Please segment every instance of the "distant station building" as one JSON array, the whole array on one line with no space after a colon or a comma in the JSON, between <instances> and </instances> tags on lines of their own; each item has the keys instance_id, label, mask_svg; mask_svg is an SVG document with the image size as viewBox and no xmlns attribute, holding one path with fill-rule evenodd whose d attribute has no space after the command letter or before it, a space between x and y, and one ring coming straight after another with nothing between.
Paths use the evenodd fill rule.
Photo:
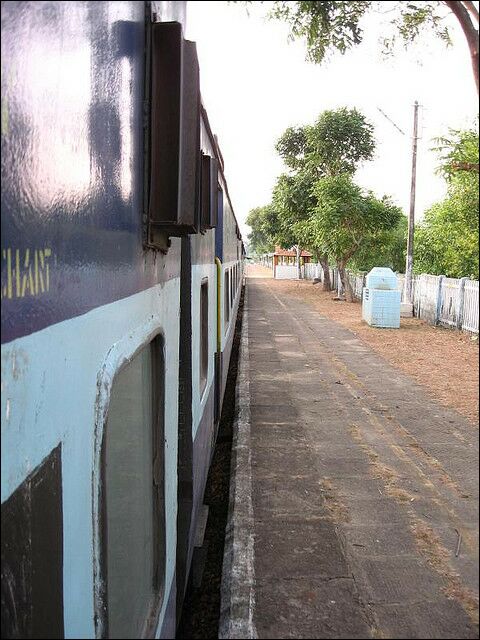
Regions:
<instances>
[{"instance_id":1,"label":"distant station building","mask_svg":"<svg viewBox=\"0 0 480 640\"><path fill-rule=\"evenodd\" d=\"M297 255L296 250L292 249L285 250L277 246L272 256L273 258L273 277L276 278L289 279L298 277L294 274L293 270L296 266ZM300 265L302 266L312 261L312 253L302 250L300 257Z\"/></svg>"}]
</instances>

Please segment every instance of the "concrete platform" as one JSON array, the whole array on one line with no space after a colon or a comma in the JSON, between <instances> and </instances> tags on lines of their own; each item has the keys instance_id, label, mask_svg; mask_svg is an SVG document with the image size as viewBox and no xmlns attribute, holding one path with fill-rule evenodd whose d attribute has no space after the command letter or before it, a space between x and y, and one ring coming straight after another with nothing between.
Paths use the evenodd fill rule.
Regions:
<instances>
[{"instance_id":1,"label":"concrete platform","mask_svg":"<svg viewBox=\"0 0 480 640\"><path fill-rule=\"evenodd\" d=\"M300 301L278 296L274 279L247 279L232 465L232 479L222 589L220 638L478 638L478 431L460 415L435 403L417 383L394 368L349 332Z\"/></svg>"}]
</instances>

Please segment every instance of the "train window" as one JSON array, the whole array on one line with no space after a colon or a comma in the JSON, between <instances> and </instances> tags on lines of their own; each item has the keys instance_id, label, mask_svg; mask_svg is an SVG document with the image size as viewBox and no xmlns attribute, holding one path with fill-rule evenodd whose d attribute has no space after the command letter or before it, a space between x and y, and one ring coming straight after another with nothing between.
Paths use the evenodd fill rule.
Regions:
<instances>
[{"instance_id":1,"label":"train window","mask_svg":"<svg viewBox=\"0 0 480 640\"><path fill-rule=\"evenodd\" d=\"M230 303L229 299L230 293L230 275L228 269L225 272L225 277L224 306L225 322L228 323L230 316Z\"/></svg>"},{"instance_id":2,"label":"train window","mask_svg":"<svg viewBox=\"0 0 480 640\"><path fill-rule=\"evenodd\" d=\"M218 164L216 159L202 153L201 174L201 224L202 230L216 227L218 222L218 199L217 195L218 183Z\"/></svg>"},{"instance_id":3,"label":"train window","mask_svg":"<svg viewBox=\"0 0 480 640\"><path fill-rule=\"evenodd\" d=\"M206 386L208 374L208 279L204 279L201 284L200 305L200 394L202 394Z\"/></svg>"},{"instance_id":4,"label":"train window","mask_svg":"<svg viewBox=\"0 0 480 640\"><path fill-rule=\"evenodd\" d=\"M230 307L234 306L233 305L233 268L229 271L231 272L230 285Z\"/></svg>"},{"instance_id":5,"label":"train window","mask_svg":"<svg viewBox=\"0 0 480 640\"><path fill-rule=\"evenodd\" d=\"M218 199L218 161L214 158L212 158L211 163L211 181L210 185L211 193L211 203L210 220L210 224L211 228L217 227L218 223L219 204Z\"/></svg>"},{"instance_id":6,"label":"train window","mask_svg":"<svg viewBox=\"0 0 480 640\"><path fill-rule=\"evenodd\" d=\"M210 187L211 177L211 157L202 153L201 156L201 204L200 202L201 210L201 229L203 230L210 227L211 191Z\"/></svg>"},{"instance_id":7,"label":"train window","mask_svg":"<svg viewBox=\"0 0 480 640\"><path fill-rule=\"evenodd\" d=\"M118 374L113 383L103 446L104 514L104 539L108 638L139 638L151 633L163 598L165 562L164 450L164 369L163 340L159 336L147 347L141 350Z\"/></svg>"}]
</instances>

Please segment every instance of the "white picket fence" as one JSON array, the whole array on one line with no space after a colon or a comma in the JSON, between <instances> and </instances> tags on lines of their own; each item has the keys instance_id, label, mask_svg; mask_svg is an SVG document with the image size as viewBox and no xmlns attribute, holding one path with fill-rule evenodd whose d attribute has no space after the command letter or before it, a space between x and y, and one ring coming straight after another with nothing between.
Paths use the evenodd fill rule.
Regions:
<instances>
[{"instance_id":1,"label":"white picket fence","mask_svg":"<svg viewBox=\"0 0 480 640\"><path fill-rule=\"evenodd\" d=\"M479 281L466 280L464 285L463 306L461 317L462 320L461 325L461 329L474 333L479 333Z\"/></svg>"},{"instance_id":2,"label":"white picket fence","mask_svg":"<svg viewBox=\"0 0 480 640\"><path fill-rule=\"evenodd\" d=\"M473 333L479 333L479 282L465 278L457 279L427 274L415 275L412 282L414 311L415 316L423 319L430 324L452 327ZM347 272L355 297L361 300L366 274ZM323 283L323 270L320 264L310 263L303 266L303 278L311 280L318 277ZM337 268L330 268L330 274L331 290L337 290L340 296L343 292ZM404 274L397 274L399 290L403 290L404 280Z\"/></svg>"}]
</instances>

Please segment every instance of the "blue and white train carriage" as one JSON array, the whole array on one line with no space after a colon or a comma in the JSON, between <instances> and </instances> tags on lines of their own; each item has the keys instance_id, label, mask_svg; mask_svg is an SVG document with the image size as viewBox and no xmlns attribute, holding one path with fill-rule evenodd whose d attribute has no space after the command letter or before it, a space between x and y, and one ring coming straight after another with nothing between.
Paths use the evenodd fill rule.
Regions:
<instances>
[{"instance_id":1,"label":"blue and white train carriage","mask_svg":"<svg viewBox=\"0 0 480 640\"><path fill-rule=\"evenodd\" d=\"M191 564L194 538L220 414L241 288L243 247L225 181L222 157L201 102L196 46L183 38L186 2L2 2L2 273L2 483L2 636L13 638L174 638Z\"/></svg>"}]
</instances>

